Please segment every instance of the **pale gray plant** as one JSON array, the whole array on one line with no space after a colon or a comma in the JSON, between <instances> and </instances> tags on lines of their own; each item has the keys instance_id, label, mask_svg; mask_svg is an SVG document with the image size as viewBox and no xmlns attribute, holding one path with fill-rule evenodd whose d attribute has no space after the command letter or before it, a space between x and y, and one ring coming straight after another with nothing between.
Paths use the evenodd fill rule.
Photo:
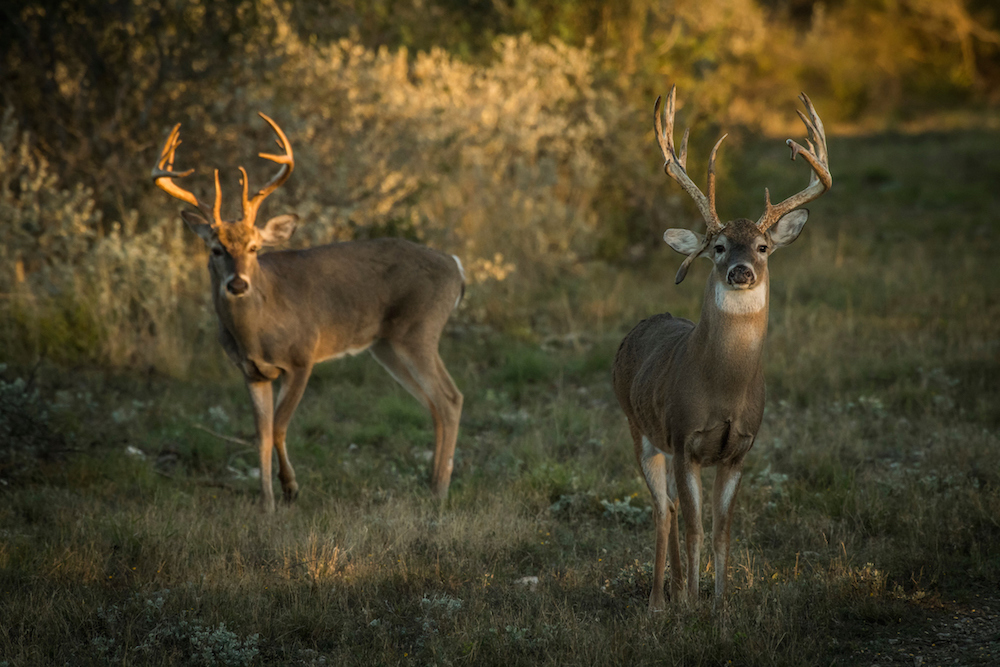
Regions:
<instances>
[{"instance_id":1,"label":"pale gray plant","mask_svg":"<svg viewBox=\"0 0 1000 667\"><path fill-rule=\"evenodd\" d=\"M165 589L147 595L136 593L126 602L96 609L102 632L91 639L91 646L104 664L120 664L153 657L168 652L181 655L185 664L207 667L241 667L250 664L258 654L259 635L255 633L242 638L227 628L224 621L215 626L207 626L184 609L178 614L169 611L164 607L171 590ZM126 648L136 637L129 637L124 633L136 633L140 635L134 646Z\"/></svg>"}]
</instances>

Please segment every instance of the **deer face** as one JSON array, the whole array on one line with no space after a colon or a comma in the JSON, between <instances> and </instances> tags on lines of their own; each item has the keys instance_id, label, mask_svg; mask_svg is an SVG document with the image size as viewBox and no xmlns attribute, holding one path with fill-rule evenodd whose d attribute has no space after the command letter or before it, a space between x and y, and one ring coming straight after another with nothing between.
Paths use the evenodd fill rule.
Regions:
<instances>
[{"instance_id":1,"label":"deer face","mask_svg":"<svg viewBox=\"0 0 1000 667\"><path fill-rule=\"evenodd\" d=\"M766 234L762 234L750 220L739 219L729 223L707 248L706 253L713 262L717 281L726 288L736 290L751 289L757 286L766 275L768 254L770 247Z\"/></svg>"},{"instance_id":2,"label":"deer face","mask_svg":"<svg viewBox=\"0 0 1000 667\"><path fill-rule=\"evenodd\" d=\"M271 218L262 229L243 221L225 222L220 225L213 225L199 214L189 211L183 211L182 216L189 227L204 240L210 252L209 269L215 287L223 298L239 298L249 294L253 284L259 276L258 252L263 246L280 244L290 238L296 226L297 215L284 215Z\"/></svg>"},{"instance_id":3,"label":"deer face","mask_svg":"<svg viewBox=\"0 0 1000 667\"><path fill-rule=\"evenodd\" d=\"M680 254L690 255L701 250L698 256L711 260L714 265L712 279L722 288L728 290L749 290L767 282L767 260L773 251L794 241L802 230L808 216L808 210L800 209L784 215L770 230L762 232L757 224L747 219L738 219L728 223L706 243L705 236L686 229L668 229L664 235L664 241Z\"/></svg>"}]
</instances>

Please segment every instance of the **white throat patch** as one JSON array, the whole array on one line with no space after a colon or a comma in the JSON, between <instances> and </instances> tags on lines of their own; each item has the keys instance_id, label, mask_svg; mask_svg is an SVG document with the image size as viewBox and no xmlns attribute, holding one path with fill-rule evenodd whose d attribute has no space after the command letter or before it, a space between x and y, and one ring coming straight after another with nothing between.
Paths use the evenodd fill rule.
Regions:
<instances>
[{"instance_id":1,"label":"white throat patch","mask_svg":"<svg viewBox=\"0 0 1000 667\"><path fill-rule=\"evenodd\" d=\"M766 303L767 291L762 282L748 290L728 290L718 282L715 287L715 302L718 309L724 313L736 315L744 315L758 312L764 308Z\"/></svg>"}]
</instances>

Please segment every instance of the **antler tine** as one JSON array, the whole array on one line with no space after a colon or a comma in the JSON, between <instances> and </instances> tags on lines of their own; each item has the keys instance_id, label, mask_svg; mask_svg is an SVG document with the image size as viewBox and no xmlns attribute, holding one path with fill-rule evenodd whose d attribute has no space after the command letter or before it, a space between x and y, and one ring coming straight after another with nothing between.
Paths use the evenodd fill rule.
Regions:
<instances>
[{"instance_id":1,"label":"antler tine","mask_svg":"<svg viewBox=\"0 0 1000 667\"><path fill-rule=\"evenodd\" d=\"M809 113L812 123L810 128L816 136L823 137L824 144L823 149L826 150L825 141L825 129L822 121L809 97L804 92L800 94L799 98L803 103ZM799 109L799 116L803 115Z\"/></svg>"},{"instance_id":2,"label":"antler tine","mask_svg":"<svg viewBox=\"0 0 1000 667\"><path fill-rule=\"evenodd\" d=\"M659 96L654 106L654 130L665 160L664 171L680 184L694 201L706 224L709 237L717 234L723 227L715 210L714 194L708 199L689 177L686 171L686 164L689 129L685 131L682 141L680 157L675 151L673 137L676 85L673 85L667 99L666 107L662 119L660 113L661 100ZM709 166L709 189L714 192L714 157L718 147L717 143Z\"/></svg>"},{"instance_id":3,"label":"antler tine","mask_svg":"<svg viewBox=\"0 0 1000 667\"><path fill-rule=\"evenodd\" d=\"M660 111L662 96L658 96L654 104L654 132L662 153L665 159L664 172L668 174L667 167L673 155L672 139L673 133L673 114L671 108L671 99L668 97L667 110L664 116L661 116Z\"/></svg>"},{"instance_id":4,"label":"antler tine","mask_svg":"<svg viewBox=\"0 0 1000 667\"><path fill-rule=\"evenodd\" d=\"M241 208L244 218L249 207L248 188L248 176L246 171L241 165L238 168L241 174L241 185L242 189L241 204Z\"/></svg>"},{"instance_id":5,"label":"antler tine","mask_svg":"<svg viewBox=\"0 0 1000 667\"><path fill-rule=\"evenodd\" d=\"M259 153L258 156L282 165L273 178L250 199L247 198L248 189L246 171L240 166L243 180L243 196L244 224L251 226L254 224L259 207L267 197L280 187L290 176L294 168L294 157L290 142L287 137L275 121L263 113L258 114L269 124L278 136L276 140L277 145L284 150L284 155L265 153Z\"/></svg>"},{"instance_id":6,"label":"antler tine","mask_svg":"<svg viewBox=\"0 0 1000 667\"><path fill-rule=\"evenodd\" d=\"M796 110L807 129L808 137L806 141L808 149L791 139L785 141L791 150L791 159L795 160L798 155L802 155L812 168L809 183L805 189L776 205L771 204L768 190L765 188L765 210L756 225L764 233L786 214L816 199L832 187L832 179L828 164L828 151L824 125L807 94L803 93L798 97L806 108L808 116L800 110Z\"/></svg>"},{"instance_id":7,"label":"antler tine","mask_svg":"<svg viewBox=\"0 0 1000 667\"><path fill-rule=\"evenodd\" d=\"M196 207L206 214L211 210L191 192L179 186L171 179L185 177L193 173L195 169L190 169L183 172L173 172L173 166L175 153L181 142L179 135L181 124L177 123L173 128L165 143L158 160L150 172L155 184L170 195Z\"/></svg>"},{"instance_id":8,"label":"antler tine","mask_svg":"<svg viewBox=\"0 0 1000 667\"><path fill-rule=\"evenodd\" d=\"M678 161L681 167L686 170L686 166L688 143L690 132L690 128L685 128L681 144L681 150Z\"/></svg>"},{"instance_id":9,"label":"antler tine","mask_svg":"<svg viewBox=\"0 0 1000 667\"><path fill-rule=\"evenodd\" d=\"M717 152L722 143L728 135L728 133L722 136L717 142L711 152L708 167L708 199L709 207L715 216L715 220L720 230L722 226L715 211L716 211L716 180L715 163Z\"/></svg>"},{"instance_id":10,"label":"antler tine","mask_svg":"<svg viewBox=\"0 0 1000 667\"><path fill-rule=\"evenodd\" d=\"M219 169L214 169L215 198L212 213L216 225L222 225L221 212L221 189L219 175Z\"/></svg>"}]
</instances>

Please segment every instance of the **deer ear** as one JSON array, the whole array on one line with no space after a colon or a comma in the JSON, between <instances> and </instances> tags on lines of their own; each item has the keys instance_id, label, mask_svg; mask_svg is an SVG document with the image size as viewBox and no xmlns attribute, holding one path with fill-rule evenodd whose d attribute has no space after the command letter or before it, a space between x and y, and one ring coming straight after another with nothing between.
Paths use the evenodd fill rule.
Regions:
<instances>
[{"instance_id":1,"label":"deer ear","mask_svg":"<svg viewBox=\"0 0 1000 667\"><path fill-rule=\"evenodd\" d=\"M808 218L808 209L797 209L787 214L778 220L770 230L771 239L774 245L775 249L781 247L791 244L797 238Z\"/></svg>"},{"instance_id":2,"label":"deer ear","mask_svg":"<svg viewBox=\"0 0 1000 667\"><path fill-rule=\"evenodd\" d=\"M689 255L699 249L704 242L705 237L701 235L686 229L667 229L663 237L665 242L674 250L683 255Z\"/></svg>"},{"instance_id":3,"label":"deer ear","mask_svg":"<svg viewBox=\"0 0 1000 667\"><path fill-rule=\"evenodd\" d=\"M214 234L211 223L201 215L192 211L181 211L181 216L189 228L207 243L213 238Z\"/></svg>"},{"instance_id":4,"label":"deer ear","mask_svg":"<svg viewBox=\"0 0 1000 667\"><path fill-rule=\"evenodd\" d=\"M276 245L287 241L292 235L296 228L298 216L293 214L287 214L275 217L268 220L260 231L262 242L266 245Z\"/></svg>"}]
</instances>

